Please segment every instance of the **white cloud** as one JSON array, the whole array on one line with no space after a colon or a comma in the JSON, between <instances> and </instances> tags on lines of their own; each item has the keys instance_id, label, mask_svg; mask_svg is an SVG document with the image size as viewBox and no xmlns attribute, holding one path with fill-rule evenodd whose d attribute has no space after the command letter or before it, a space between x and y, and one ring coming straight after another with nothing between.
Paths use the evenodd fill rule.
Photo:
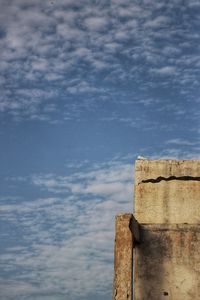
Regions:
<instances>
[{"instance_id":1,"label":"white cloud","mask_svg":"<svg viewBox=\"0 0 200 300\"><path fill-rule=\"evenodd\" d=\"M193 146L199 144L199 141L198 143L192 142L188 140L177 138L173 139L171 139L166 141L166 144L170 144L182 146L181 145L189 146Z\"/></svg>"},{"instance_id":2,"label":"white cloud","mask_svg":"<svg viewBox=\"0 0 200 300\"><path fill-rule=\"evenodd\" d=\"M176 72L176 68L172 66L167 66L160 68L156 69L152 69L151 71L158 74L163 75L172 75Z\"/></svg>"},{"instance_id":3,"label":"white cloud","mask_svg":"<svg viewBox=\"0 0 200 300\"><path fill-rule=\"evenodd\" d=\"M97 88L95 88L95 87L91 85L87 82L83 80L84 81L79 82L79 83L69 87L68 88L67 90L71 93L73 94L82 93L90 93L97 92Z\"/></svg>"},{"instance_id":4,"label":"white cloud","mask_svg":"<svg viewBox=\"0 0 200 300\"><path fill-rule=\"evenodd\" d=\"M107 25L107 19L106 19L102 17L90 17L86 19L85 22L87 28L92 31L100 31L105 29Z\"/></svg>"},{"instance_id":5,"label":"white cloud","mask_svg":"<svg viewBox=\"0 0 200 300\"><path fill-rule=\"evenodd\" d=\"M149 156L150 159L200 159L200 157L199 153L200 147L196 146L191 147L189 150L180 147L181 145L174 144L172 143L171 147L169 146L162 150L156 152Z\"/></svg>"},{"instance_id":6,"label":"white cloud","mask_svg":"<svg viewBox=\"0 0 200 300\"><path fill-rule=\"evenodd\" d=\"M148 20L145 24L145 27L158 28L162 28L162 27L167 25L169 22L169 18L165 16L160 15L160 16L157 17L152 20Z\"/></svg>"},{"instance_id":7,"label":"white cloud","mask_svg":"<svg viewBox=\"0 0 200 300\"><path fill-rule=\"evenodd\" d=\"M47 60L43 59L38 59L32 62L32 66L33 70L40 71L46 71L47 67L48 67L48 63Z\"/></svg>"}]
</instances>

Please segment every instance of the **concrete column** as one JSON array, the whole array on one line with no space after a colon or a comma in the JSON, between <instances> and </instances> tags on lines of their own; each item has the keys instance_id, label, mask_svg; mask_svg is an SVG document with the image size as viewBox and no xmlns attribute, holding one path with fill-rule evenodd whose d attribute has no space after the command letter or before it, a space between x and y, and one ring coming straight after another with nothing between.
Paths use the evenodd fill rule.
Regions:
<instances>
[{"instance_id":1,"label":"concrete column","mask_svg":"<svg viewBox=\"0 0 200 300\"><path fill-rule=\"evenodd\" d=\"M140 230L141 236L140 245L134 249L134 300L187 300L200 299L200 202L200 160L137 160L135 166L135 215L140 225Z\"/></svg>"},{"instance_id":2,"label":"concrete column","mask_svg":"<svg viewBox=\"0 0 200 300\"><path fill-rule=\"evenodd\" d=\"M132 300L132 278L133 270L132 272L133 258L132 252L133 244L133 238L132 233L130 229L131 220L132 218L132 214L122 214L116 216L115 229L115 237L114 272L113 296L113 300Z\"/></svg>"},{"instance_id":3,"label":"concrete column","mask_svg":"<svg viewBox=\"0 0 200 300\"><path fill-rule=\"evenodd\" d=\"M134 218L132 214L121 214L116 216L115 231L116 234L115 239L114 272L113 295L113 300L132 300L133 290L133 247L135 243L139 241L139 229L137 221Z\"/></svg>"}]
</instances>

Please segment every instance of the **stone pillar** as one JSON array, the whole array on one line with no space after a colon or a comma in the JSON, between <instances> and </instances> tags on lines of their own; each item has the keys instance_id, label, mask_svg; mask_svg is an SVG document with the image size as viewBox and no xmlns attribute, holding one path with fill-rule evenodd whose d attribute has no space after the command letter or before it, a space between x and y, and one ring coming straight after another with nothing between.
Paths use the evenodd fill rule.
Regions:
<instances>
[{"instance_id":1,"label":"stone pillar","mask_svg":"<svg viewBox=\"0 0 200 300\"><path fill-rule=\"evenodd\" d=\"M134 218L132 214L121 214L116 216L115 229L115 243L114 266L114 272L113 295L113 300L132 300L133 294L133 247L138 240L139 242L139 230L137 221Z\"/></svg>"},{"instance_id":2,"label":"stone pillar","mask_svg":"<svg viewBox=\"0 0 200 300\"><path fill-rule=\"evenodd\" d=\"M200 299L200 210L200 161L194 160L137 160L135 166L135 212L134 214L140 225L140 233L141 237L139 246L134 248L134 300L160 300L164 299L177 300L187 300Z\"/></svg>"}]
</instances>

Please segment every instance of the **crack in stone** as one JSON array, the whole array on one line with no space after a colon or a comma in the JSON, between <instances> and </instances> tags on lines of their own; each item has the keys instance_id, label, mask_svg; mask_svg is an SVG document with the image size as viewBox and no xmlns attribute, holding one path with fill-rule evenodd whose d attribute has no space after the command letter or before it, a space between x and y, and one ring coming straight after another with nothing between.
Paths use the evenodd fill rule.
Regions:
<instances>
[{"instance_id":1,"label":"crack in stone","mask_svg":"<svg viewBox=\"0 0 200 300\"><path fill-rule=\"evenodd\" d=\"M191 181L200 181L200 176L195 177L193 176L172 176L166 177L160 176L158 177L154 179L154 178L142 180L139 184L144 183L158 183L162 181L170 181L174 180Z\"/></svg>"}]
</instances>

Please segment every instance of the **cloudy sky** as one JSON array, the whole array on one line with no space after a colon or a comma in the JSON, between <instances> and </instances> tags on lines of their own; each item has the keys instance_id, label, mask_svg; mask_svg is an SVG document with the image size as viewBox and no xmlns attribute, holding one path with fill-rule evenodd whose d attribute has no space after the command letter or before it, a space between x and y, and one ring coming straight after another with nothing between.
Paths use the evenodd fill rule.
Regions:
<instances>
[{"instance_id":1,"label":"cloudy sky","mask_svg":"<svg viewBox=\"0 0 200 300\"><path fill-rule=\"evenodd\" d=\"M110 300L112 291L114 224L114 217L117 212L131 212L133 208L133 191L134 161L139 154L149 158L199 158L200 140L200 0L131 0L0 0L0 82L1 86L0 101L0 234L0 299L8 300Z\"/></svg>"}]
</instances>

